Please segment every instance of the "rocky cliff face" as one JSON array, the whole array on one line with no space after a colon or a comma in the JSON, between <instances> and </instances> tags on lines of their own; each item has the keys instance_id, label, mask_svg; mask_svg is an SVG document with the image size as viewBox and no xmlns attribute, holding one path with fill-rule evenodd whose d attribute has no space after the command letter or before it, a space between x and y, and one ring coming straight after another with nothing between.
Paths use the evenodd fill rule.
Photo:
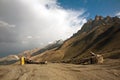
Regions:
<instances>
[{"instance_id":1,"label":"rocky cliff face","mask_svg":"<svg viewBox=\"0 0 120 80\"><path fill-rule=\"evenodd\" d=\"M89 56L90 55L88 50L90 50L96 53L97 54L101 54L106 58L120 58L120 40L120 19L117 17L112 17L108 16L103 18L102 16L96 16L94 20L90 19L87 23L85 23L81 29L82 30L80 30L70 38L63 43L59 48L47 51L40 55L37 55L34 59L36 58L38 60L47 60L51 61L62 60L66 60L70 59L71 60L84 58Z\"/></svg>"}]
</instances>

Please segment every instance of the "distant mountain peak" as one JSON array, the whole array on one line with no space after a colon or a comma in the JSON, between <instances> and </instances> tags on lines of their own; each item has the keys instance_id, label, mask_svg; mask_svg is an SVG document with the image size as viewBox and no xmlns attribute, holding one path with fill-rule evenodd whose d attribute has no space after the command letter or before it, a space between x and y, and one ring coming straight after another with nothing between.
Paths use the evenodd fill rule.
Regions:
<instances>
[{"instance_id":1,"label":"distant mountain peak","mask_svg":"<svg viewBox=\"0 0 120 80\"><path fill-rule=\"evenodd\" d=\"M94 19L95 20L90 19L85 23L81 29L82 30L77 31L80 33L85 32L87 32L91 30L96 27L104 25L109 25L116 22L116 23L120 23L120 20L117 16L113 17L108 16L104 17L96 15Z\"/></svg>"},{"instance_id":2,"label":"distant mountain peak","mask_svg":"<svg viewBox=\"0 0 120 80\"><path fill-rule=\"evenodd\" d=\"M103 20L103 17L101 16L96 15L95 17L95 21Z\"/></svg>"}]
</instances>

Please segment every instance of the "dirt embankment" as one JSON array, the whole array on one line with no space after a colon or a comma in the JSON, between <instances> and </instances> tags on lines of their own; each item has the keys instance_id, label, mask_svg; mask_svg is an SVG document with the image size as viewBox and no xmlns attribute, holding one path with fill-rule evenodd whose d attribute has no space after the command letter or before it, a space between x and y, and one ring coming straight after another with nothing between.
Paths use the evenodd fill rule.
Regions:
<instances>
[{"instance_id":1,"label":"dirt embankment","mask_svg":"<svg viewBox=\"0 0 120 80\"><path fill-rule=\"evenodd\" d=\"M1 66L0 67L0 80L119 80L120 78L120 63L117 59L116 61L111 60L107 60L105 64L101 65L78 65L70 64L54 63L49 63L44 65L38 64L27 64L22 66L17 64L4 66L5 65ZM114 64L112 63L110 62L114 62Z\"/></svg>"}]
</instances>

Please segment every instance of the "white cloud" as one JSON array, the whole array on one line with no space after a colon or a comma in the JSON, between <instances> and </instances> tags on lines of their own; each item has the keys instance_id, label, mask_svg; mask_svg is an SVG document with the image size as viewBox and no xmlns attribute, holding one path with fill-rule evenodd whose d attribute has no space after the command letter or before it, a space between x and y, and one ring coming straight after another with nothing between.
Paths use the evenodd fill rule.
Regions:
<instances>
[{"instance_id":1,"label":"white cloud","mask_svg":"<svg viewBox=\"0 0 120 80\"><path fill-rule=\"evenodd\" d=\"M85 10L83 9L77 10L79 11L68 9L67 10L58 5L59 3L58 4L57 0L13 0L11 1L7 0L5 0L0 1L0 20L2 17L2 19L11 23L13 23L16 25L11 25L7 23L1 22L0 21L0 25L4 25L8 26L14 30L8 30L10 31L14 31L17 33L13 33L11 34L12 38L16 40L14 43L17 45L14 47L18 47L24 49L29 48L40 47L41 45L45 45L52 41L58 40L59 39L63 39L63 40L70 37L73 33L77 32L86 21L86 17ZM9 33L6 31L3 33L7 35ZM12 39L8 36L7 40L9 41L9 38ZM21 46L17 46L21 44L19 43L22 43ZM0 35L0 39L2 38Z\"/></svg>"},{"instance_id":2,"label":"white cloud","mask_svg":"<svg viewBox=\"0 0 120 80\"><path fill-rule=\"evenodd\" d=\"M34 38L31 36L27 36L28 39Z\"/></svg>"},{"instance_id":3,"label":"white cloud","mask_svg":"<svg viewBox=\"0 0 120 80\"><path fill-rule=\"evenodd\" d=\"M54 42L48 42L48 44L52 44Z\"/></svg>"},{"instance_id":4,"label":"white cloud","mask_svg":"<svg viewBox=\"0 0 120 80\"><path fill-rule=\"evenodd\" d=\"M13 28L17 26L9 24L8 23L4 21L0 21L0 27L6 27Z\"/></svg>"},{"instance_id":5,"label":"white cloud","mask_svg":"<svg viewBox=\"0 0 120 80\"><path fill-rule=\"evenodd\" d=\"M72 10L66 10L61 7L58 5L57 4L56 0L22 0L22 4L26 5L26 8L31 12L33 16L31 18L33 19L28 20L28 23L22 26L24 26L27 28L24 28L24 33L25 31L24 35L25 34L29 33L25 30L28 30L30 35L31 34L33 35L31 36L40 35L44 40L44 38L48 40L49 39L51 38L53 40L63 38L61 39L65 39L69 37L79 29L80 29L82 25L86 22L86 19L83 17L81 16L83 15L85 11L83 9L78 11Z\"/></svg>"},{"instance_id":6,"label":"white cloud","mask_svg":"<svg viewBox=\"0 0 120 80\"><path fill-rule=\"evenodd\" d=\"M114 15L118 16L120 19L120 12L119 12Z\"/></svg>"}]
</instances>

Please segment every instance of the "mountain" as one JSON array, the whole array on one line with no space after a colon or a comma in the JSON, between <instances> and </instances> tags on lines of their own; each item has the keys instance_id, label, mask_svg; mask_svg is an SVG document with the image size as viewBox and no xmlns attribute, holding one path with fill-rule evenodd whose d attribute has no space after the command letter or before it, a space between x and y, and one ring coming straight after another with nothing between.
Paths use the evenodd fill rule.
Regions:
<instances>
[{"instance_id":1,"label":"mountain","mask_svg":"<svg viewBox=\"0 0 120 80\"><path fill-rule=\"evenodd\" d=\"M36 49L26 50L24 51L15 55L10 55L0 58L0 65L7 65L15 63L18 61L19 61L20 57L23 56L28 57L32 57L30 56L39 50L41 49L38 48L34 48Z\"/></svg>"},{"instance_id":2,"label":"mountain","mask_svg":"<svg viewBox=\"0 0 120 80\"><path fill-rule=\"evenodd\" d=\"M94 20L91 19L86 22L80 30L71 37L65 41L64 42L61 46L56 49L52 49L44 52L40 54L33 57L33 60L43 61L45 60L52 61L71 60L77 60L88 57L90 55L89 49L97 54L101 54L105 57L103 58L109 58L116 59L120 58L120 36L120 18L116 17L109 17L111 16L104 17L100 16L96 16Z\"/></svg>"},{"instance_id":3,"label":"mountain","mask_svg":"<svg viewBox=\"0 0 120 80\"><path fill-rule=\"evenodd\" d=\"M67 61L72 62L79 60L83 58L86 58L90 56L90 52L88 51L92 51L97 54L102 54L104 57L105 58L119 59L120 57L120 36L120 18L116 17L109 17L111 16L104 17L100 16L96 16L94 20L90 19L84 24L80 30L68 39L64 41L60 40L58 40L40 49L41 48L36 48L31 50L27 50L15 56L21 57L19 56L28 56L26 57L32 56L31 60L32 59L38 61L45 61L45 60L54 62ZM13 63L14 61L14 59L12 57L8 56L1 59L0 60L0 64L5 63Z\"/></svg>"},{"instance_id":4,"label":"mountain","mask_svg":"<svg viewBox=\"0 0 120 80\"><path fill-rule=\"evenodd\" d=\"M39 50L32 54L32 56L34 56L44 52L52 49L60 47L63 43L63 40L57 40L53 42L52 42Z\"/></svg>"},{"instance_id":5,"label":"mountain","mask_svg":"<svg viewBox=\"0 0 120 80\"><path fill-rule=\"evenodd\" d=\"M19 59L20 58L16 55L11 55L1 58L0 59L0 65L4 65L2 64L7 65L12 64L18 61Z\"/></svg>"},{"instance_id":6,"label":"mountain","mask_svg":"<svg viewBox=\"0 0 120 80\"><path fill-rule=\"evenodd\" d=\"M35 49L27 50L26 50L18 54L19 57L23 56L27 57L31 57L33 55L38 51L41 49L39 48L33 48Z\"/></svg>"},{"instance_id":7,"label":"mountain","mask_svg":"<svg viewBox=\"0 0 120 80\"><path fill-rule=\"evenodd\" d=\"M63 42L63 40L57 40L55 41L40 49L41 48L30 49L32 50L26 50L16 55L9 55L5 57L1 58L0 59L0 65L4 65L3 64L5 65L12 64L18 61L21 56L30 57L37 55L44 52L45 51L52 50L50 49L58 48Z\"/></svg>"}]
</instances>

